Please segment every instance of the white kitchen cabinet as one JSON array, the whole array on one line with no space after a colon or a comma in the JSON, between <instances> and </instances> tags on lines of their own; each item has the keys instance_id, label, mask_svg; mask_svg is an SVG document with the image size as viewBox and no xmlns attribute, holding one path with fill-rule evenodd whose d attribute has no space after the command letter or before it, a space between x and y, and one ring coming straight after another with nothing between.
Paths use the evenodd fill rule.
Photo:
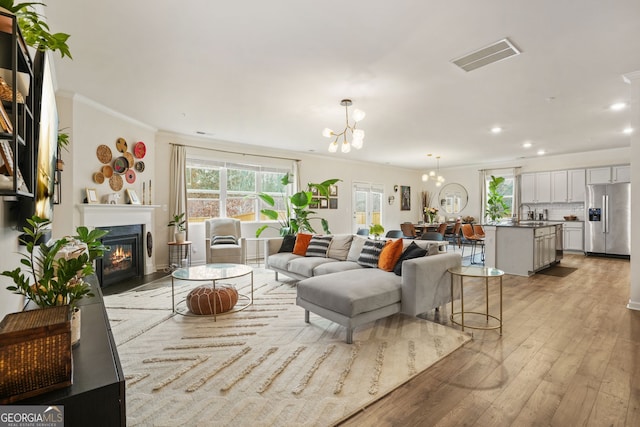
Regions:
<instances>
[{"instance_id":1,"label":"white kitchen cabinet","mask_svg":"<svg viewBox=\"0 0 640 427\"><path fill-rule=\"evenodd\" d=\"M596 184L609 183L611 180L611 167L601 167L599 168L593 168L587 169L586 174L587 184Z\"/></svg>"},{"instance_id":2,"label":"white kitchen cabinet","mask_svg":"<svg viewBox=\"0 0 640 427\"><path fill-rule=\"evenodd\" d=\"M555 245L556 247L555 227L543 227L541 228L536 228L534 232L534 261L533 265L534 271L540 270L555 261Z\"/></svg>"},{"instance_id":3,"label":"white kitchen cabinet","mask_svg":"<svg viewBox=\"0 0 640 427\"><path fill-rule=\"evenodd\" d=\"M540 172L538 173L527 173L521 175L521 203L547 203L551 202L551 172Z\"/></svg>"},{"instance_id":4,"label":"white kitchen cabinet","mask_svg":"<svg viewBox=\"0 0 640 427\"><path fill-rule=\"evenodd\" d=\"M520 182L521 182L521 203L535 203L535 174L522 174Z\"/></svg>"},{"instance_id":5,"label":"white kitchen cabinet","mask_svg":"<svg viewBox=\"0 0 640 427\"><path fill-rule=\"evenodd\" d=\"M581 252L584 251L584 222L579 222L571 223L567 222L563 224L563 249L569 251L577 251Z\"/></svg>"},{"instance_id":6,"label":"white kitchen cabinet","mask_svg":"<svg viewBox=\"0 0 640 427\"><path fill-rule=\"evenodd\" d=\"M568 186L567 171L552 171L551 174L551 203L562 203L568 201Z\"/></svg>"},{"instance_id":7,"label":"white kitchen cabinet","mask_svg":"<svg viewBox=\"0 0 640 427\"><path fill-rule=\"evenodd\" d=\"M570 202L582 202L586 201L585 196L586 178L584 169L576 169L572 170L569 170L567 174L567 190L568 188L567 201Z\"/></svg>"},{"instance_id":8,"label":"white kitchen cabinet","mask_svg":"<svg viewBox=\"0 0 640 427\"><path fill-rule=\"evenodd\" d=\"M619 165L617 166L604 167L587 169L587 184L600 184L607 183L630 182L631 177L629 165Z\"/></svg>"},{"instance_id":9,"label":"white kitchen cabinet","mask_svg":"<svg viewBox=\"0 0 640 427\"><path fill-rule=\"evenodd\" d=\"M631 182L631 173L629 165L624 165L620 166L612 166L612 175L611 179L613 183L624 182Z\"/></svg>"}]
</instances>

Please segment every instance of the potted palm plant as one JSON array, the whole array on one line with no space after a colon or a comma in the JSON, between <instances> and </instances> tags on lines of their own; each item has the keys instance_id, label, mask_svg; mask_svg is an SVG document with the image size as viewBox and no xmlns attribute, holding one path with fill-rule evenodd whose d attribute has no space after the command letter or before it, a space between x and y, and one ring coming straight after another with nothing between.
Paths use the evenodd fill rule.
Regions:
<instances>
[{"instance_id":1,"label":"potted palm plant","mask_svg":"<svg viewBox=\"0 0 640 427\"><path fill-rule=\"evenodd\" d=\"M314 219L319 219L325 233L330 233L328 221L323 218L312 216L317 213L309 208L317 197L329 197L329 188L341 180L337 179L330 179L319 183L307 183L307 190L300 191L287 198L283 193L282 197L284 201L285 209L284 214L272 209L261 209L261 213L273 221L278 220L280 225L278 229L281 236L290 235L294 235L300 232L305 232L316 233L310 221ZM261 193L257 195L261 200L271 207L276 207L276 200L270 195L265 193ZM285 187L292 183L292 175L287 173L282 177L281 182ZM256 230L256 237L259 237L262 232L268 227L275 228L268 225L264 225ZM319 195L314 197L314 190Z\"/></svg>"}]
</instances>

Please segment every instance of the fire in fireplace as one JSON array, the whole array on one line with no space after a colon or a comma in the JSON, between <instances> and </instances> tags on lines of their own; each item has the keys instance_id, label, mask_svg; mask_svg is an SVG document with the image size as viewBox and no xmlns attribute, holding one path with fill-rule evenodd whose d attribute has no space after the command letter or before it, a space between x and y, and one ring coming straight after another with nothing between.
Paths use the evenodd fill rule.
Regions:
<instances>
[{"instance_id":1,"label":"fire in fireplace","mask_svg":"<svg viewBox=\"0 0 640 427\"><path fill-rule=\"evenodd\" d=\"M102 287L117 283L133 277L141 277L144 271L143 262L144 258L143 251L144 251L142 238L143 234L143 224L136 225L105 227L99 227L110 232L102 239L103 244L110 247L110 250L105 252L104 256L96 261L96 271Z\"/></svg>"}]
</instances>

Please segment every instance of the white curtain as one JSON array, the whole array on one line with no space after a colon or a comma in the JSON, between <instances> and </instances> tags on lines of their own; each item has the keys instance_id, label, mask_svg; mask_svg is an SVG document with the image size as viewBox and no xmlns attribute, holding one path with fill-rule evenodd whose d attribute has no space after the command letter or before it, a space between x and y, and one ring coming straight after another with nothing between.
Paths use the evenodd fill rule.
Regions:
<instances>
[{"instance_id":1,"label":"white curtain","mask_svg":"<svg viewBox=\"0 0 640 427\"><path fill-rule=\"evenodd\" d=\"M170 164L170 211L171 217L184 213L188 226L187 198L186 171L186 147L181 145L172 145ZM188 237L188 227L187 228L187 239Z\"/></svg>"}]
</instances>

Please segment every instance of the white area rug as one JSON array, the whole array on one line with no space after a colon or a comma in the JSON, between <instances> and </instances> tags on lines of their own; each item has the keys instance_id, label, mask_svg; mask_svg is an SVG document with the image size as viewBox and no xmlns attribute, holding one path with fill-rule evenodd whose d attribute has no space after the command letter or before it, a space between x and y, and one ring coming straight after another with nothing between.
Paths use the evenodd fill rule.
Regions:
<instances>
[{"instance_id":1,"label":"white area rug","mask_svg":"<svg viewBox=\"0 0 640 427\"><path fill-rule=\"evenodd\" d=\"M304 310L295 305L295 282L276 282L273 273L256 268L254 278L254 304L243 311L213 318L172 315L170 279L162 279L129 292L104 298L126 379L127 424L131 426L212 426L324 426L333 424L383 396L464 344L469 338L466 334L438 324L405 315L396 315L356 329L353 346L345 343L345 328L311 313L311 324L304 323ZM197 283L176 281L177 301L182 300ZM249 293L249 279L245 278L232 282L241 293Z\"/></svg>"}]
</instances>

